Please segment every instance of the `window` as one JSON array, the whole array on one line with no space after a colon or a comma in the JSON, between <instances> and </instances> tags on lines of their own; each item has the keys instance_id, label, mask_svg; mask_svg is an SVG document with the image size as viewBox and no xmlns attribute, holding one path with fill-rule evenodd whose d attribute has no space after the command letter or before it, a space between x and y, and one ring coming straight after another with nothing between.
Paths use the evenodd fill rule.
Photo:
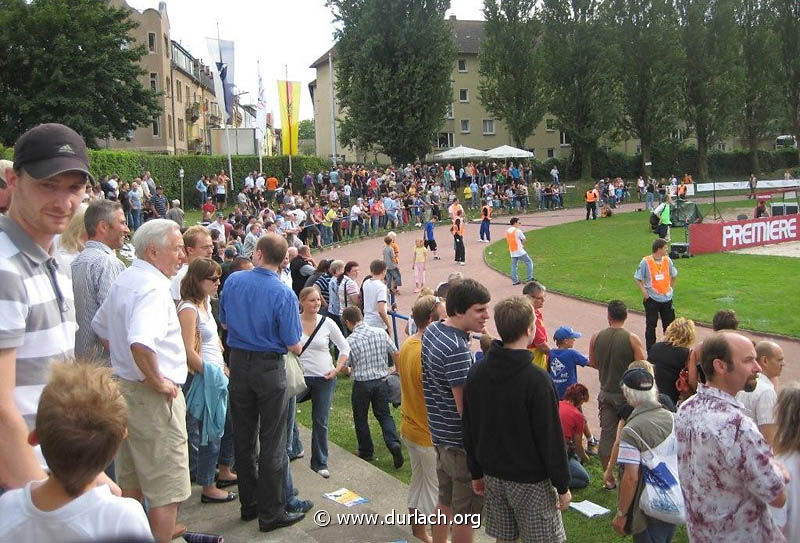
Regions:
<instances>
[{"instance_id":1,"label":"window","mask_svg":"<svg viewBox=\"0 0 800 543\"><path fill-rule=\"evenodd\" d=\"M151 88L154 92L158 90L158 74L156 73L150 73L150 84Z\"/></svg>"},{"instance_id":2,"label":"window","mask_svg":"<svg viewBox=\"0 0 800 543\"><path fill-rule=\"evenodd\" d=\"M547 153L547 158L554 158L554 149L552 148L548 148Z\"/></svg>"},{"instance_id":3,"label":"window","mask_svg":"<svg viewBox=\"0 0 800 543\"><path fill-rule=\"evenodd\" d=\"M156 138L160 137L160 117L157 118L152 121L152 134L154 138Z\"/></svg>"},{"instance_id":4,"label":"window","mask_svg":"<svg viewBox=\"0 0 800 543\"><path fill-rule=\"evenodd\" d=\"M151 53L155 53L156 51L156 34L151 32L152 33L148 33L148 44L149 52Z\"/></svg>"},{"instance_id":5,"label":"window","mask_svg":"<svg viewBox=\"0 0 800 543\"><path fill-rule=\"evenodd\" d=\"M182 119L178 119L177 122L178 136L178 140L180 141L184 141L185 137L184 136L185 132L184 131L184 120Z\"/></svg>"},{"instance_id":6,"label":"window","mask_svg":"<svg viewBox=\"0 0 800 543\"><path fill-rule=\"evenodd\" d=\"M546 130L549 131L554 131L556 130L556 126L555 119L551 118L547 118L549 119L546 119Z\"/></svg>"},{"instance_id":7,"label":"window","mask_svg":"<svg viewBox=\"0 0 800 543\"><path fill-rule=\"evenodd\" d=\"M467 66L466 59L458 59L458 71L463 73L468 71L467 70Z\"/></svg>"},{"instance_id":8,"label":"window","mask_svg":"<svg viewBox=\"0 0 800 543\"><path fill-rule=\"evenodd\" d=\"M484 135L491 135L495 134L495 127L493 119L484 119L482 122L482 131Z\"/></svg>"},{"instance_id":9,"label":"window","mask_svg":"<svg viewBox=\"0 0 800 543\"><path fill-rule=\"evenodd\" d=\"M166 85L165 89L167 97L171 97L172 93L172 85L171 78L167 76L166 81Z\"/></svg>"},{"instance_id":10,"label":"window","mask_svg":"<svg viewBox=\"0 0 800 543\"><path fill-rule=\"evenodd\" d=\"M170 141L173 137L173 123L172 116L168 114L167 124L168 138Z\"/></svg>"},{"instance_id":11,"label":"window","mask_svg":"<svg viewBox=\"0 0 800 543\"><path fill-rule=\"evenodd\" d=\"M670 138L680 143L684 141L685 135L683 130L679 129L676 130L670 133Z\"/></svg>"},{"instance_id":12,"label":"window","mask_svg":"<svg viewBox=\"0 0 800 543\"><path fill-rule=\"evenodd\" d=\"M185 95L187 102L191 103L190 89L189 85L186 85L185 88Z\"/></svg>"},{"instance_id":13,"label":"window","mask_svg":"<svg viewBox=\"0 0 800 543\"><path fill-rule=\"evenodd\" d=\"M454 134L451 132L444 132L438 134L437 138L436 147L439 148L452 148L454 145Z\"/></svg>"},{"instance_id":14,"label":"window","mask_svg":"<svg viewBox=\"0 0 800 543\"><path fill-rule=\"evenodd\" d=\"M570 146L571 144L571 138L566 132L562 131L560 133L560 145L563 146Z\"/></svg>"},{"instance_id":15,"label":"window","mask_svg":"<svg viewBox=\"0 0 800 543\"><path fill-rule=\"evenodd\" d=\"M460 124L461 133L469 133L470 131L470 121L466 119L461 119Z\"/></svg>"},{"instance_id":16,"label":"window","mask_svg":"<svg viewBox=\"0 0 800 543\"><path fill-rule=\"evenodd\" d=\"M177 102L182 102L182 85L178 82L176 85L176 98Z\"/></svg>"},{"instance_id":17,"label":"window","mask_svg":"<svg viewBox=\"0 0 800 543\"><path fill-rule=\"evenodd\" d=\"M462 102L469 102L469 93L468 89L459 89L459 101Z\"/></svg>"},{"instance_id":18,"label":"window","mask_svg":"<svg viewBox=\"0 0 800 543\"><path fill-rule=\"evenodd\" d=\"M171 58L170 51L170 46L169 39L165 33L164 38L165 53L167 57L167 58Z\"/></svg>"},{"instance_id":19,"label":"window","mask_svg":"<svg viewBox=\"0 0 800 543\"><path fill-rule=\"evenodd\" d=\"M447 119L454 119L454 105L455 104L451 103L448 105L447 114Z\"/></svg>"}]
</instances>

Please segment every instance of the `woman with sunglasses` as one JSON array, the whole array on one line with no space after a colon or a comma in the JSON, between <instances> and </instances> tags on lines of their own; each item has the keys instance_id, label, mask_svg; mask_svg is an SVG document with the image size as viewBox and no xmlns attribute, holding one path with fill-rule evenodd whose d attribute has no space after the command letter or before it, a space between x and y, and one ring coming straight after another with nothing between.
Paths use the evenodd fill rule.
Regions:
<instances>
[{"instance_id":1,"label":"woman with sunglasses","mask_svg":"<svg viewBox=\"0 0 800 543\"><path fill-rule=\"evenodd\" d=\"M177 308L189 369L196 376L202 375L203 379L194 378L187 396L187 429L190 434L206 425L202 434L207 434L207 443L199 445L196 463L196 482L203 487L201 503L223 503L233 501L238 496L222 489L236 483L237 475L231 471L234 460L233 433L229 405L227 398L228 369L223 360L222 347L216 324L210 308L210 297L216 295L221 276L221 266L211 258L199 258L189 264L186 275L182 281L180 290L181 300ZM194 416L192 412L196 414L194 396L213 412L224 412L224 428L213 428L213 421ZM213 388L219 392L216 405L210 407L207 403L215 400L204 393L206 388L199 383L212 378L219 386ZM219 469L217 484L213 484L218 463ZM199 409L203 413L209 409Z\"/></svg>"}]
</instances>

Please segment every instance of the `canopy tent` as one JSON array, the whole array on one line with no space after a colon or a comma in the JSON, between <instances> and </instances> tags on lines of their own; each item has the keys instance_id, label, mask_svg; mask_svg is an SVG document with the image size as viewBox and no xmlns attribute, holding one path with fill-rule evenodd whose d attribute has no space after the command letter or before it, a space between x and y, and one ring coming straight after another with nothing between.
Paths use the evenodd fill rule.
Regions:
<instances>
[{"instance_id":1,"label":"canopy tent","mask_svg":"<svg viewBox=\"0 0 800 543\"><path fill-rule=\"evenodd\" d=\"M434 155L434 159L445 160L452 160L470 158L482 158L488 156L486 152L484 151L463 146L458 146Z\"/></svg>"},{"instance_id":2,"label":"canopy tent","mask_svg":"<svg viewBox=\"0 0 800 543\"><path fill-rule=\"evenodd\" d=\"M486 152L488 157L497 159L508 158L534 158L534 153L507 145L502 145Z\"/></svg>"}]
</instances>

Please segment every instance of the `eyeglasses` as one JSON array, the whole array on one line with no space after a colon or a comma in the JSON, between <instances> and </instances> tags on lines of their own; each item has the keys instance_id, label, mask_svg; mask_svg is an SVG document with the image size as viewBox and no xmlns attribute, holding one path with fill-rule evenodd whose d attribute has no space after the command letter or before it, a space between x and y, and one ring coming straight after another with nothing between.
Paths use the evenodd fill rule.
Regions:
<instances>
[{"instance_id":1,"label":"eyeglasses","mask_svg":"<svg viewBox=\"0 0 800 543\"><path fill-rule=\"evenodd\" d=\"M221 278L220 276L213 276L211 277L207 277L206 279L212 282L218 282L222 279Z\"/></svg>"}]
</instances>

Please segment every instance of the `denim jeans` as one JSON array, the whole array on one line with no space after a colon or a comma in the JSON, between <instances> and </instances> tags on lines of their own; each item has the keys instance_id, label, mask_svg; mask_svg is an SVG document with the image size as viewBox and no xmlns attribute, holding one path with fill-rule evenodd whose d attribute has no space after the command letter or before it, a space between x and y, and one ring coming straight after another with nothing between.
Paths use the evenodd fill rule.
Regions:
<instances>
[{"instance_id":1,"label":"denim jeans","mask_svg":"<svg viewBox=\"0 0 800 543\"><path fill-rule=\"evenodd\" d=\"M324 377L305 376L305 381L308 388L304 394L297 397L299 404L311 399L312 419L311 467L315 472L323 469L327 469L328 453L328 427L329 415L335 391L337 381L335 377L329 380Z\"/></svg>"},{"instance_id":2,"label":"denim jeans","mask_svg":"<svg viewBox=\"0 0 800 543\"><path fill-rule=\"evenodd\" d=\"M486 219L483 219L480 226L480 239L490 241L490 220Z\"/></svg>"},{"instance_id":3,"label":"denim jeans","mask_svg":"<svg viewBox=\"0 0 800 543\"><path fill-rule=\"evenodd\" d=\"M331 244L333 241L333 232L332 228L321 224L321 232L322 244L325 245Z\"/></svg>"},{"instance_id":4,"label":"denim jeans","mask_svg":"<svg viewBox=\"0 0 800 543\"><path fill-rule=\"evenodd\" d=\"M133 224L132 229L135 230L141 226L142 222L142 209L132 209L131 212L133 220Z\"/></svg>"},{"instance_id":5,"label":"denim jeans","mask_svg":"<svg viewBox=\"0 0 800 543\"><path fill-rule=\"evenodd\" d=\"M642 532L633 535L633 543L669 543L672 539L676 526L651 517L646 517L647 521L647 528Z\"/></svg>"},{"instance_id":6,"label":"denim jeans","mask_svg":"<svg viewBox=\"0 0 800 543\"><path fill-rule=\"evenodd\" d=\"M568 465L570 477L569 489L581 489L585 488L589 485L590 477L588 473L577 458L573 456L570 456Z\"/></svg>"},{"instance_id":7,"label":"denim jeans","mask_svg":"<svg viewBox=\"0 0 800 543\"><path fill-rule=\"evenodd\" d=\"M292 459L298 456L303 450L303 446L300 440L296 420L296 397L291 397L288 402L287 425L287 456Z\"/></svg>"},{"instance_id":8,"label":"denim jeans","mask_svg":"<svg viewBox=\"0 0 800 543\"><path fill-rule=\"evenodd\" d=\"M527 270L527 276L526 280L531 281L534 276L534 264L532 260L529 255L525 254L518 257L512 257L511 273L512 283L519 283L518 268L519 260L525 263Z\"/></svg>"},{"instance_id":9,"label":"denim jeans","mask_svg":"<svg viewBox=\"0 0 800 543\"><path fill-rule=\"evenodd\" d=\"M232 426L230 408L228 407L223 435L220 440L215 441L210 439L206 445L201 445L199 437L203 422L187 414L188 424L198 430L198 446L196 461L196 483L204 487L213 484L217 465L233 466L234 458L233 430Z\"/></svg>"},{"instance_id":10,"label":"denim jeans","mask_svg":"<svg viewBox=\"0 0 800 543\"><path fill-rule=\"evenodd\" d=\"M389 407L388 385L384 379L376 379L365 381L354 381L351 396L351 404L358 446L358 454L363 457L370 457L374 455L374 448L370 432L368 420L368 412L371 403L374 415L381 427L385 444L391 450L401 447L394 420L391 415Z\"/></svg>"}]
</instances>

